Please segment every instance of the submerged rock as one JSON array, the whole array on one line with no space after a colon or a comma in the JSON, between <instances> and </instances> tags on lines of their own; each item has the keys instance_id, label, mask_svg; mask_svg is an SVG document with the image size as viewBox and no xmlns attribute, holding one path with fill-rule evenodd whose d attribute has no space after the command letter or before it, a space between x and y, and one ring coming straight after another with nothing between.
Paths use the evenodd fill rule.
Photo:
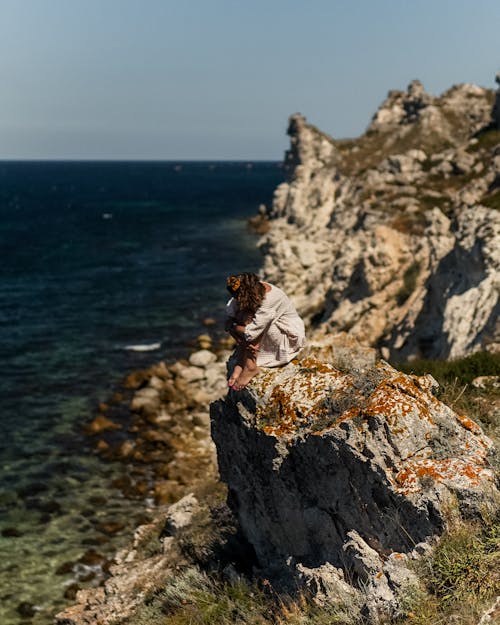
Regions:
<instances>
[{"instance_id":1,"label":"submerged rock","mask_svg":"<svg viewBox=\"0 0 500 625\"><path fill-rule=\"evenodd\" d=\"M4 537L9 537L7 538L14 537L21 537L23 534L18 528L14 527L7 527L3 529L2 528L1 535Z\"/></svg>"},{"instance_id":2,"label":"submerged rock","mask_svg":"<svg viewBox=\"0 0 500 625\"><path fill-rule=\"evenodd\" d=\"M18 605L17 610L18 614L24 619L28 619L36 615L36 610L35 606L31 603L27 602L22 602Z\"/></svg>"},{"instance_id":3,"label":"submerged rock","mask_svg":"<svg viewBox=\"0 0 500 625\"><path fill-rule=\"evenodd\" d=\"M110 430L114 430L119 429L122 427L117 423L103 415L98 415L88 424L87 428L88 434L98 434L105 431Z\"/></svg>"},{"instance_id":4,"label":"submerged rock","mask_svg":"<svg viewBox=\"0 0 500 625\"><path fill-rule=\"evenodd\" d=\"M366 611L374 618L380 609L391 612L396 609L398 589L414 578L408 565L445 527L452 509L465 516L480 515L499 495L487 456L493 445L477 424L438 401L431 391L438 385L431 376L404 375L383 361L346 371L311 356L277 370L268 370L256 378L248 389L240 393L230 392L227 398L211 404L212 435L216 444L221 478L229 485L229 503L237 515L244 534L254 548L263 574L280 579L293 588L297 581L335 598L346 584L363 597Z\"/></svg>"}]
</instances>

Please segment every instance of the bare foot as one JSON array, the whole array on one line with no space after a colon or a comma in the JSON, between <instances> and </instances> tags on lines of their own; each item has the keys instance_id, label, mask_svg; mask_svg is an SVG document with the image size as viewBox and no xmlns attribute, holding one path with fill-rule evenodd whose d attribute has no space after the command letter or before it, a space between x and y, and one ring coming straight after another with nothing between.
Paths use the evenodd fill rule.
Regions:
<instances>
[{"instance_id":1,"label":"bare foot","mask_svg":"<svg viewBox=\"0 0 500 625\"><path fill-rule=\"evenodd\" d=\"M245 367L240 375L236 381L233 385L232 389L239 391L246 387L249 383L260 371L259 367L255 366L255 368L251 368Z\"/></svg>"},{"instance_id":2,"label":"bare foot","mask_svg":"<svg viewBox=\"0 0 500 625\"><path fill-rule=\"evenodd\" d=\"M231 375L228 380L228 386L231 387L235 384L241 374L243 370L243 368L241 365L237 364L233 369Z\"/></svg>"}]
</instances>

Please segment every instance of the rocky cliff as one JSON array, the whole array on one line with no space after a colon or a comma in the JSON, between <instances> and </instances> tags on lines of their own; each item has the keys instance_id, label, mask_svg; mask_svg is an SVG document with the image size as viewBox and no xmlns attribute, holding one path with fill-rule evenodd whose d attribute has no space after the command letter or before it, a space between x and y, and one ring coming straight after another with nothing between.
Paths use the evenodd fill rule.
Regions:
<instances>
[{"instance_id":1,"label":"rocky cliff","mask_svg":"<svg viewBox=\"0 0 500 625\"><path fill-rule=\"evenodd\" d=\"M430 375L420 377L402 374L383 361L375 362L373 351L350 349L350 366L341 370L321 358L308 356L281 369L265 371L244 393L231 393L211 406L212 434L216 444L221 478L228 484L230 505L237 515L242 529L257 554L261 577L269 577L286 589L305 587L323 601L337 601L351 595L374 623L381 614L397 614L399 595L416 580L410 563L429 550L433 538L441 534L453 515L479 517L499 504L500 496L488 458L492 445L477 424L438 401L432 391L438 385Z\"/></svg>"},{"instance_id":2,"label":"rocky cliff","mask_svg":"<svg viewBox=\"0 0 500 625\"><path fill-rule=\"evenodd\" d=\"M226 392L226 352L204 343L186 362L158 365L129 383L135 390L131 403L133 440L108 441L102 429L121 427L102 419L92 423L97 448L109 457L143 464L137 488L157 504L153 521L137 530L132 547L118 554L102 587L78 590L76 604L55 617L58 625L77 625L161 622L174 613L193 623L197 604L210 601L204 570L220 580L224 602L230 589L246 587L254 601L253 579L273 581L259 622L281 622L271 612L285 605L275 592L308 589L305 595L329 606L352 602L356 616L352 621L332 617L329 622L376 622L382 614L399 615L404 589L416 583L413 563L432 551L432 545L453 520L487 518L498 506L500 495L491 462L493 445L474 421L437 400L435 379L402 374L355 340L378 347L385 358L402 359L412 356L453 357L485 347L494 351L500 342L498 327L500 167L499 94L469 85L456 86L437 98L426 93L420 83L413 81L406 92L390 92L362 138L336 141L295 115L290 120L291 147L284 160L290 179L278 187L261 245L265 255L263 275L289 292L308 323L309 351L287 367L263 372L242 393ZM208 425L208 402L221 477L228 486L232 516L223 503ZM241 603L229 608L241 616ZM489 591L500 587L497 579Z\"/></svg>"},{"instance_id":3,"label":"rocky cliff","mask_svg":"<svg viewBox=\"0 0 500 625\"><path fill-rule=\"evenodd\" d=\"M377 111L366 133L359 139L336 141L312 126L300 114L291 117L288 131L292 144L284 160L290 179L277 188L269 215L269 230L260 243L265 256L263 275L292 294L300 311L316 334L346 330L360 341L379 347L386 358L401 360L411 357L447 358L461 356L485 347L494 351L499 348L500 190L500 136L495 92L471 85L455 86L439 97L430 96L418 81L413 81L406 92L392 91Z\"/></svg>"}]
</instances>

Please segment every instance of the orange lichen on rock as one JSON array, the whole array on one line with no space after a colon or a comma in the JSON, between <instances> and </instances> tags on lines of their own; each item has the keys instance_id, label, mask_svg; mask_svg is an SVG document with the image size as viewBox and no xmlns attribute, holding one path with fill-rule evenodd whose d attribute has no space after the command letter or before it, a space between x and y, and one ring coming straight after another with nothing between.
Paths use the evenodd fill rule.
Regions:
<instances>
[{"instance_id":1,"label":"orange lichen on rock","mask_svg":"<svg viewBox=\"0 0 500 625\"><path fill-rule=\"evenodd\" d=\"M266 416L272 418L274 423L264 426L263 430L269 434L279 435L291 432L296 428L297 421L299 417L296 406L292 402L288 394L280 386L276 386L273 390L265 411L261 413L262 417Z\"/></svg>"},{"instance_id":2,"label":"orange lichen on rock","mask_svg":"<svg viewBox=\"0 0 500 625\"><path fill-rule=\"evenodd\" d=\"M332 421L333 422L320 430L312 431L311 434L315 436L321 436L326 432L337 426L341 423L352 419L359 416L361 412L359 408L354 407L347 410L340 415L337 419Z\"/></svg>"},{"instance_id":3,"label":"orange lichen on rock","mask_svg":"<svg viewBox=\"0 0 500 625\"><path fill-rule=\"evenodd\" d=\"M336 421L335 420L334 426L336 426L343 422L354 418L360 416L361 412L359 408L355 407L352 407L341 414Z\"/></svg>"},{"instance_id":4,"label":"orange lichen on rock","mask_svg":"<svg viewBox=\"0 0 500 625\"><path fill-rule=\"evenodd\" d=\"M299 366L304 369L312 370L319 373L334 373L338 375L342 375L343 374L332 365L328 363L322 362L313 358L309 357L305 358L299 362Z\"/></svg>"},{"instance_id":5,"label":"orange lichen on rock","mask_svg":"<svg viewBox=\"0 0 500 625\"><path fill-rule=\"evenodd\" d=\"M474 434L479 435L481 434L481 428L473 420L466 416L462 415L456 414L456 418L463 427L468 430Z\"/></svg>"},{"instance_id":6,"label":"orange lichen on rock","mask_svg":"<svg viewBox=\"0 0 500 625\"><path fill-rule=\"evenodd\" d=\"M376 368L382 371L386 370L387 376L376 384L375 389L367 396L357 391L353 374L341 372L332 365L313 358L309 357L291 365L291 369L277 374L266 372L256 380L255 386L262 399L257 416L262 428L266 433L277 436L293 434L299 428L309 428L314 433L326 431L352 418L362 416L365 420L371 417L382 417L391 428L393 434L404 435L407 430L405 423L398 421L404 417L416 417L433 424L430 412L433 397L425 385L418 385L416 379L391 369L385 364L377 363ZM338 410L343 403L345 407L340 416ZM363 429L362 424L358 423L358 429Z\"/></svg>"},{"instance_id":7,"label":"orange lichen on rock","mask_svg":"<svg viewBox=\"0 0 500 625\"><path fill-rule=\"evenodd\" d=\"M371 396L366 411L366 415L374 417L381 416L385 418L387 422L390 426L396 425L399 417L404 417L411 414L418 418L422 418L432 423L429 407L429 398L432 397L427 391L423 391L418 388L409 377L402 374L390 378L382 381Z\"/></svg>"},{"instance_id":8,"label":"orange lichen on rock","mask_svg":"<svg viewBox=\"0 0 500 625\"><path fill-rule=\"evenodd\" d=\"M254 378L253 383L257 382L260 390L263 393L265 393L273 381L272 371L268 369L268 370L262 369L257 378Z\"/></svg>"},{"instance_id":9,"label":"orange lichen on rock","mask_svg":"<svg viewBox=\"0 0 500 625\"><path fill-rule=\"evenodd\" d=\"M423 487L423 480L430 479L439 483L456 481L465 479L471 487L477 487L483 478L492 479L491 471L486 468L484 457L480 456L479 457L437 459L427 459L411 461L406 464L405 468L399 471L396 476L397 490L405 495L420 491Z\"/></svg>"},{"instance_id":10,"label":"orange lichen on rock","mask_svg":"<svg viewBox=\"0 0 500 625\"><path fill-rule=\"evenodd\" d=\"M274 376L267 372L258 378L253 386L260 393L262 400L256 411L257 420L265 433L276 436L291 435L299 428L313 426L314 421L327 419L331 409L329 405L330 398L343 391L352 384L352 376L340 372L332 366L310 358L306 358L287 372Z\"/></svg>"}]
</instances>

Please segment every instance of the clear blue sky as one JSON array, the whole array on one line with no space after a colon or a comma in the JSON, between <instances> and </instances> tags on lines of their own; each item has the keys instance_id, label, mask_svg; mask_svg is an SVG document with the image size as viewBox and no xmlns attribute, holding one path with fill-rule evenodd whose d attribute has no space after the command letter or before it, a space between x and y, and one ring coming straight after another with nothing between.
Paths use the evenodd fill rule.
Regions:
<instances>
[{"instance_id":1,"label":"clear blue sky","mask_svg":"<svg viewBox=\"0 0 500 625\"><path fill-rule=\"evenodd\" d=\"M288 115L298 110L323 130L339 138L361 133L389 89L405 89L410 80L418 77L430 93L439 94L454 83L469 82L493 88L495 74L500 68L500 0L4 0L0 0L0 158L281 159L288 142L285 133Z\"/></svg>"}]
</instances>

